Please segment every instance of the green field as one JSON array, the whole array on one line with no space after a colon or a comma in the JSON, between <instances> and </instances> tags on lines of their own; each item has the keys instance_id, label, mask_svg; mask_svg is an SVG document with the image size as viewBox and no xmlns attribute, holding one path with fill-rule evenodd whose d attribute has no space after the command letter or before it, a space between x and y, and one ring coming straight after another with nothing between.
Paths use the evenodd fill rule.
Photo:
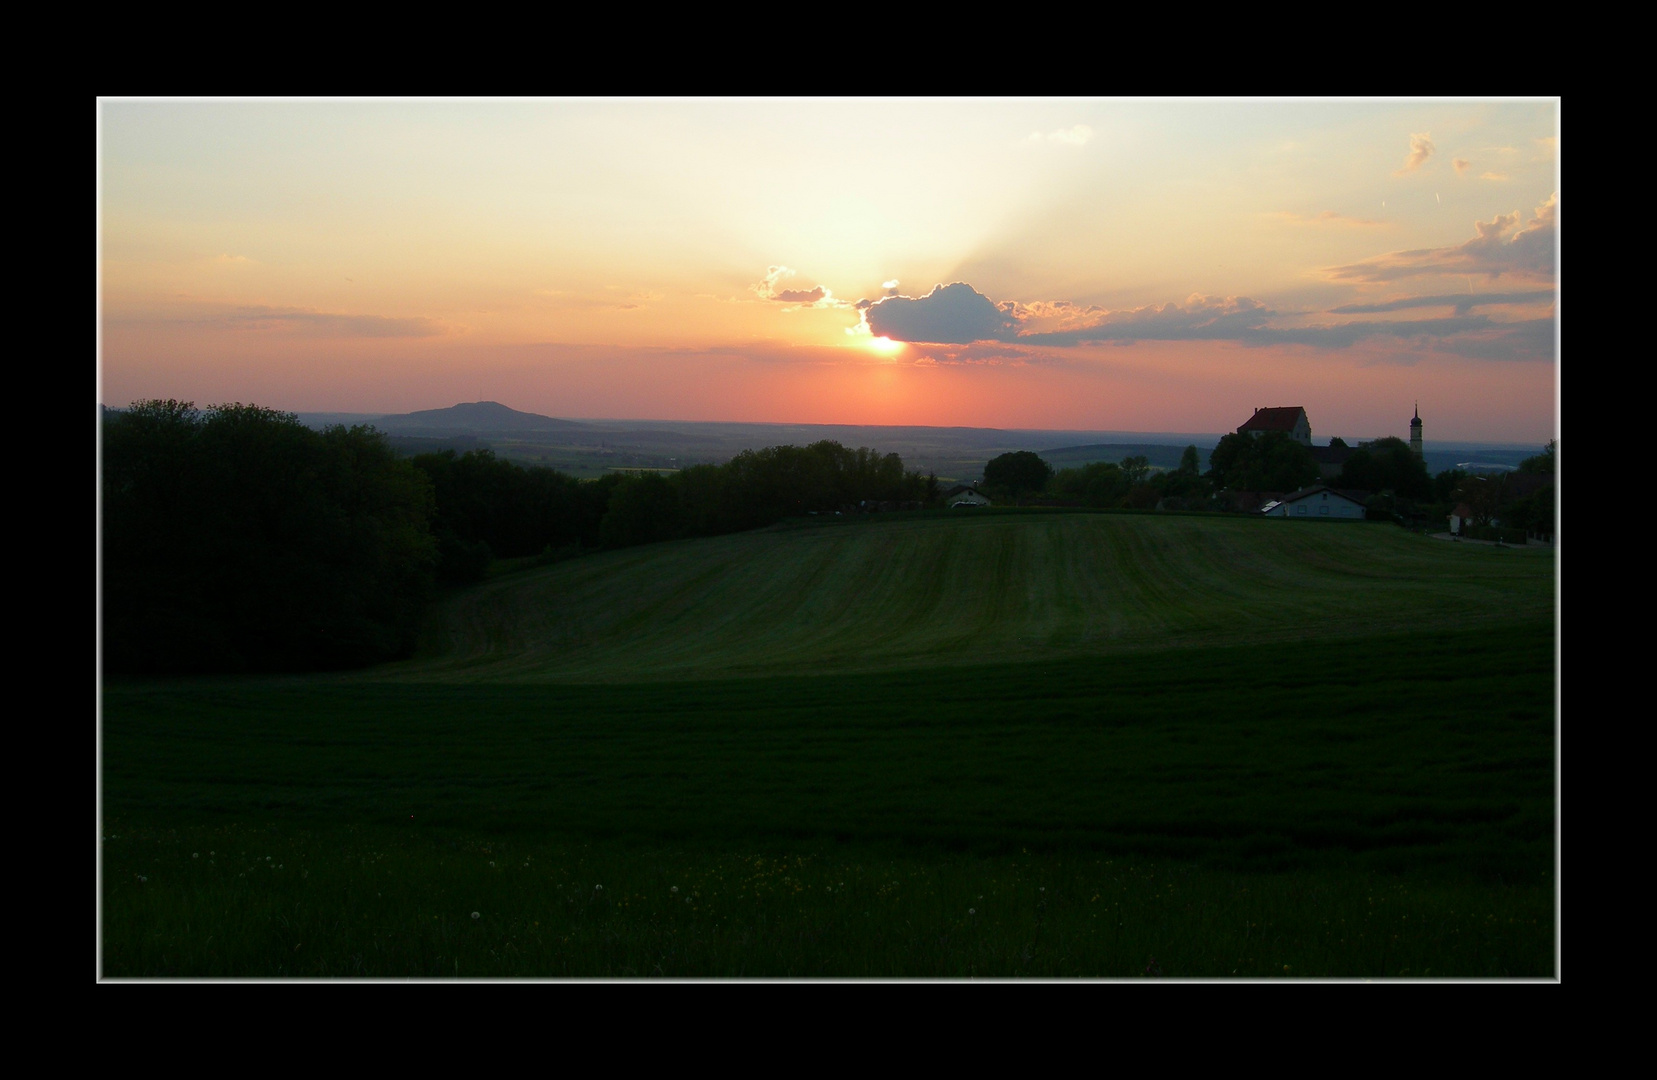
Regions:
<instances>
[{"instance_id":1,"label":"green field","mask_svg":"<svg viewBox=\"0 0 1657 1080\"><path fill-rule=\"evenodd\" d=\"M113 975L1549 976L1553 971L1555 569L1551 552L1440 543L1389 527L1136 515L1049 514L858 521L640 548L563 562L454 595L436 612L423 654L408 663L345 676L131 683L104 687L104 972Z\"/></svg>"},{"instance_id":2,"label":"green field","mask_svg":"<svg viewBox=\"0 0 1657 1080\"><path fill-rule=\"evenodd\" d=\"M445 608L420 660L381 669L373 677L394 680L569 681L669 679L804 672L858 672L1103 655L1128 650L1207 647L1265 641L1331 640L1427 629L1494 627L1537 618L1551 622L1554 600L1551 552L1450 544L1387 526L1194 516L1111 514L993 514L971 520L925 517L893 522L859 520L835 526L789 528L630 549L560 564L530 576L499 581L457 598Z\"/></svg>"}]
</instances>

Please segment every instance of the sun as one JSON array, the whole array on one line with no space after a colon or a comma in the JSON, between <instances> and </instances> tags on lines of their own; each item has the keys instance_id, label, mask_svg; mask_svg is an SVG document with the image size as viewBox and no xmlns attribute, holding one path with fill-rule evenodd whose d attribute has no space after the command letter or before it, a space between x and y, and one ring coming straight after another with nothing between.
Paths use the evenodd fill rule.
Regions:
<instances>
[{"instance_id":1,"label":"sun","mask_svg":"<svg viewBox=\"0 0 1657 1080\"><path fill-rule=\"evenodd\" d=\"M904 349L904 343L900 341L895 341L887 337L870 337L865 343L865 347L883 357L894 357Z\"/></svg>"}]
</instances>

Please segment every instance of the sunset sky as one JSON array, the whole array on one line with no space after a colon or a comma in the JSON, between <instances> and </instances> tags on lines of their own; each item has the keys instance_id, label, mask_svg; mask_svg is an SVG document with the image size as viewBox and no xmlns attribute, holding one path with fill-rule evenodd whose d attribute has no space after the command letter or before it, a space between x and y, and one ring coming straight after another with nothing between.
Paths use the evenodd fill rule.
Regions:
<instances>
[{"instance_id":1,"label":"sunset sky","mask_svg":"<svg viewBox=\"0 0 1657 1080\"><path fill-rule=\"evenodd\" d=\"M148 397L250 402L291 411L404 412L484 399L558 417L1216 432L1233 430L1258 406L1305 405L1316 441L1402 435L1418 400L1429 438L1542 444L1557 434L1559 100L788 99L765 100L100 101L100 400L115 407Z\"/></svg>"}]
</instances>

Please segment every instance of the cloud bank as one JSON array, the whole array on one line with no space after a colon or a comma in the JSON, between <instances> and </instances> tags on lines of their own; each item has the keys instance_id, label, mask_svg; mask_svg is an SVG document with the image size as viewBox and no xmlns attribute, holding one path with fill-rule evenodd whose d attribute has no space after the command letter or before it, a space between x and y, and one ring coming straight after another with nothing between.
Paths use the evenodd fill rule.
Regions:
<instances>
[{"instance_id":1,"label":"cloud bank","mask_svg":"<svg viewBox=\"0 0 1657 1080\"><path fill-rule=\"evenodd\" d=\"M1546 359L1553 357L1554 317L1505 322L1471 311L1473 307L1540 303L1552 298L1551 292L1540 290L1469 295L1441 295L1335 308L1323 313L1282 313L1253 298L1194 295L1182 302L1113 310L1061 301L995 302L963 281L937 286L922 298L897 296L859 303L869 334L921 345L975 345L1002 359L1007 347L1059 348L1178 341L1222 342L1254 347L1292 345L1333 350L1384 339L1400 340L1417 349L1439 347L1456 354L1479 358ZM1327 316L1388 313L1416 307L1454 307L1454 314L1436 318L1333 320Z\"/></svg>"},{"instance_id":2,"label":"cloud bank","mask_svg":"<svg viewBox=\"0 0 1657 1080\"><path fill-rule=\"evenodd\" d=\"M1456 247L1393 252L1344 266L1328 268L1324 272L1330 279L1359 283L1379 283L1425 274L1482 274L1492 279L1504 274L1550 282L1554 276L1558 196L1555 191L1521 228L1519 211L1475 223L1476 237Z\"/></svg>"}]
</instances>

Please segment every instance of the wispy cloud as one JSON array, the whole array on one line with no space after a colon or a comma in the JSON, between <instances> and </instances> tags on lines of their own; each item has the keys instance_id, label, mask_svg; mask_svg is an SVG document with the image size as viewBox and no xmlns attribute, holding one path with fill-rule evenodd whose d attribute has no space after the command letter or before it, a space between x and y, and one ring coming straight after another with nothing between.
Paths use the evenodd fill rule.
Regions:
<instances>
[{"instance_id":1,"label":"wispy cloud","mask_svg":"<svg viewBox=\"0 0 1657 1080\"><path fill-rule=\"evenodd\" d=\"M1555 192L1544 204L1536 208L1532 217L1521 226L1519 211L1475 223L1476 237L1456 247L1393 252L1344 266L1328 268L1324 274L1335 280L1354 282L1382 282L1426 274L1484 274L1493 279L1505 273L1541 280L1553 279L1558 198Z\"/></svg>"},{"instance_id":2,"label":"wispy cloud","mask_svg":"<svg viewBox=\"0 0 1657 1080\"><path fill-rule=\"evenodd\" d=\"M1451 306L1462 313L1474 307L1501 305L1530 304L1554 301L1556 294L1551 290L1529 290L1520 292L1451 294L1410 297L1379 303L1345 305L1329 309L1330 314L1358 314L1383 313L1416 308Z\"/></svg>"},{"instance_id":3,"label":"wispy cloud","mask_svg":"<svg viewBox=\"0 0 1657 1080\"><path fill-rule=\"evenodd\" d=\"M1452 160L1452 165L1457 175L1462 177L1472 167L1472 163L1468 159L1456 158Z\"/></svg>"},{"instance_id":4,"label":"wispy cloud","mask_svg":"<svg viewBox=\"0 0 1657 1080\"><path fill-rule=\"evenodd\" d=\"M1262 216L1293 225L1307 225L1333 227L1385 227L1391 223L1380 220L1356 217L1331 210L1326 210L1319 213L1310 215L1287 211L1268 212Z\"/></svg>"},{"instance_id":5,"label":"wispy cloud","mask_svg":"<svg viewBox=\"0 0 1657 1080\"><path fill-rule=\"evenodd\" d=\"M1436 150L1429 133L1411 134L1410 143L1410 151L1404 163L1399 169L1395 170L1394 175L1404 175L1419 169Z\"/></svg>"},{"instance_id":6,"label":"wispy cloud","mask_svg":"<svg viewBox=\"0 0 1657 1080\"><path fill-rule=\"evenodd\" d=\"M796 271L786 266L775 265L768 267L765 279L749 287L761 299L797 305L827 308L851 306L849 302L835 299L828 288L819 284L808 289L792 289L780 287L785 280L796 276Z\"/></svg>"},{"instance_id":7,"label":"wispy cloud","mask_svg":"<svg viewBox=\"0 0 1657 1080\"><path fill-rule=\"evenodd\" d=\"M602 293L584 292L547 288L535 290L535 294L551 301L550 306L565 309L583 311L623 311L638 310L662 300L665 294L654 290L633 291L624 296L615 295L626 291L624 286L610 285L605 287Z\"/></svg>"},{"instance_id":8,"label":"wispy cloud","mask_svg":"<svg viewBox=\"0 0 1657 1080\"><path fill-rule=\"evenodd\" d=\"M1034 143L1050 143L1074 146L1083 146L1093 138L1094 130L1086 124L1077 124L1067 129L1056 130L1048 133L1032 132L1027 141Z\"/></svg>"},{"instance_id":9,"label":"wispy cloud","mask_svg":"<svg viewBox=\"0 0 1657 1080\"><path fill-rule=\"evenodd\" d=\"M186 321L232 329L261 331L272 330L295 332L311 336L342 338L422 338L440 336L445 332L444 326L435 320L421 317L399 317L321 312L309 309L260 306L239 306L222 312Z\"/></svg>"}]
</instances>

